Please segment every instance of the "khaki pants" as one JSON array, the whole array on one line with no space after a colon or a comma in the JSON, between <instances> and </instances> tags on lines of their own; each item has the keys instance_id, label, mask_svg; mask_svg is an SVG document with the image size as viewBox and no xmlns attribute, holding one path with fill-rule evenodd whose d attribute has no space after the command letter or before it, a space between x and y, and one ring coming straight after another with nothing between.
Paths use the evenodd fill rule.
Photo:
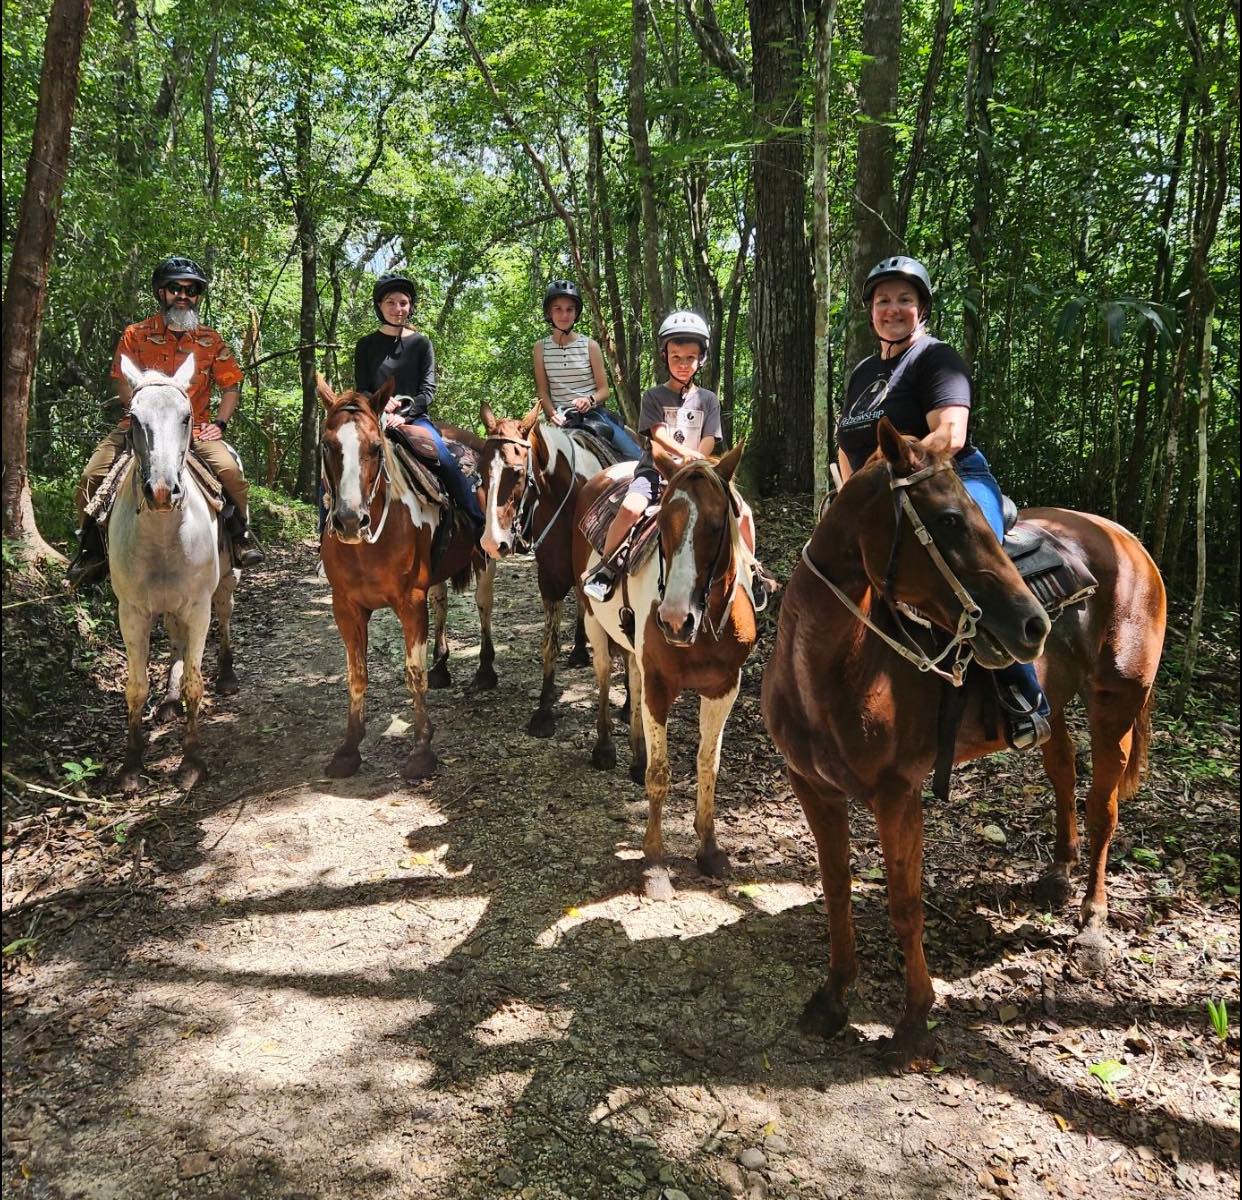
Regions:
<instances>
[{"instance_id":1,"label":"khaki pants","mask_svg":"<svg viewBox=\"0 0 1242 1200\"><path fill-rule=\"evenodd\" d=\"M245 521L248 519L248 484L223 440L204 441L196 439L192 442L192 449L206 462L221 481L225 492ZM84 521L86 505L100 485L125 445L126 430L118 426L101 441L85 467L74 498L79 527Z\"/></svg>"}]
</instances>

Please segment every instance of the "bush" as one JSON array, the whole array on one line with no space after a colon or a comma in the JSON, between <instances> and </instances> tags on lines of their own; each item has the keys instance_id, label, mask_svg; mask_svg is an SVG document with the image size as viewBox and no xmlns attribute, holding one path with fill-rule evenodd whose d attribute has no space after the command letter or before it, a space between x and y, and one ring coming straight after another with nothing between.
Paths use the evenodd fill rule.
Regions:
<instances>
[{"instance_id":1,"label":"bush","mask_svg":"<svg viewBox=\"0 0 1242 1200\"><path fill-rule=\"evenodd\" d=\"M31 475L32 500L38 529L46 541L63 545L73 542L77 525L73 502L73 496L77 483L77 473L61 478L48 478Z\"/></svg>"}]
</instances>

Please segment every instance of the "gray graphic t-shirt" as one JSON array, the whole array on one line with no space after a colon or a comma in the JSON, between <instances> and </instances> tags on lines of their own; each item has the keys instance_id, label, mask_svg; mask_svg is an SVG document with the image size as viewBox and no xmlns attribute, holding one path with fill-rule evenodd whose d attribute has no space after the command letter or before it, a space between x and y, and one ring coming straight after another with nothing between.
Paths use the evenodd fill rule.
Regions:
<instances>
[{"instance_id":1,"label":"gray graphic t-shirt","mask_svg":"<svg viewBox=\"0 0 1242 1200\"><path fill-rule=\"evenodd\" d=\"M703 439L709 437L720 440L722 429L719 404L716 393L693 385L683 397L662 383L650 389L643 395L638 427L639 434L647 434L655 425L665 425L673 441L697 451ZM648 438L638 467L655 467L649 440Z\"/></svg>"}]
</instances>

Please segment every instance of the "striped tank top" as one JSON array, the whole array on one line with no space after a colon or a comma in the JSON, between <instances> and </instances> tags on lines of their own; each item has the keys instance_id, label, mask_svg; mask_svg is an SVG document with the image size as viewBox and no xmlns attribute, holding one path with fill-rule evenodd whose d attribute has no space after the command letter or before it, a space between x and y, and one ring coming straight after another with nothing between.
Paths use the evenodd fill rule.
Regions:
<instances>
[{"instance_id":1,"label":"striped tank top","mask_svg":"<svg viewBox=\"0 0 1242 1200\"><path fill-rule=\"evenodd\" d=\"M590 362L589 339L580 335L567 345L561 346L549 335L541 341L543 365L548 382L550 399L557 409L563 409L578 397L588 396L594 391L596 386Z\"/></svg>"}]
</instances>

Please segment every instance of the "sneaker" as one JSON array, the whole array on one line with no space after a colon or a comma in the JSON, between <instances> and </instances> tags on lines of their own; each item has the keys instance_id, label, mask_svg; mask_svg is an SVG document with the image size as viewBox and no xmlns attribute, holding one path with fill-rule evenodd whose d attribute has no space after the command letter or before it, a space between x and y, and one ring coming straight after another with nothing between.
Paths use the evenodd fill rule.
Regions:
<instances>
[{"instance_id":1,"label":"sneaker","mask_svg":"<svg viewBox=\"0 0 1242 1200\"><path fill-rule=\"evenodd\" d=\"M588 576L583 586L583 593L590 599L602 603L610 599L615 589L617 579L615 571L609 564L601 562Z\"/></svg>"}]
</instances>

